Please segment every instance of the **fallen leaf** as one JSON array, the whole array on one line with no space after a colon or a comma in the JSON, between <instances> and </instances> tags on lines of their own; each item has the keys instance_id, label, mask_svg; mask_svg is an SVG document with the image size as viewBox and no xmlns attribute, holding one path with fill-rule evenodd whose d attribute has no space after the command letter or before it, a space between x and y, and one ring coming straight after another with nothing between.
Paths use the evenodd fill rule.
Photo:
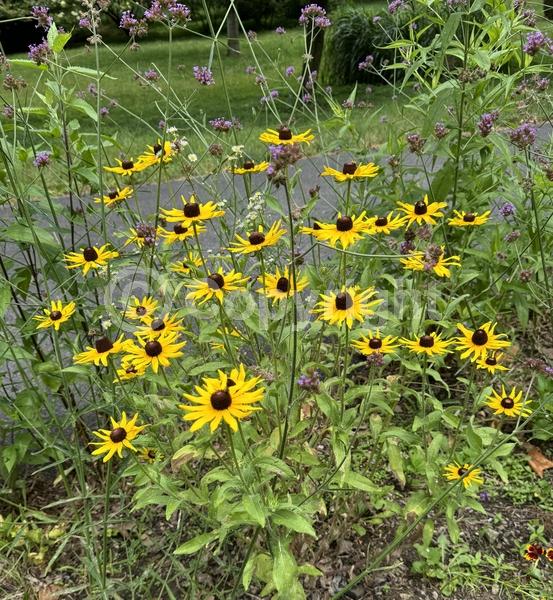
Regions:
<instances>
[{"instance_id":1,"label":"fallen leaf","mask_svg":"<svg viewBox=\"0 0 553 600\"><path fill-rule=\"evenodd\" d=\"M550 460L545 456L542 453L538 448L532 445L528 444L526 446L529 458L529 464L533 471L541 478L542 478L545 470L548 469L553 468L553 461Z\"/></svg>"},{"instance_id":2,"label":"fallen leaf","mask_svg":"<svg viewBox=\"0 0 553 600\"><path fill-rule=\"evenodd\" d=\"M63 593L63 588L60 587L54 584L51 584L44 587L39 590L37 596L37 600L58 600Z\"/></svg>"}]
</instances>

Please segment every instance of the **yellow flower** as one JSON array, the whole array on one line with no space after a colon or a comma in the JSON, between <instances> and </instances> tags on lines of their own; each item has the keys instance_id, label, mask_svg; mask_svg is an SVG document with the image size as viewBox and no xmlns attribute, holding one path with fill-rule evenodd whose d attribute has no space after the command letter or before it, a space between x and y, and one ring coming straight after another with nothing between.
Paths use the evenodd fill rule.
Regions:
<instances>
[{"instance_id":1,"label":"yellow flower","mask_svg":"<svg viewBox=\"0 0 553 600\"><path fill-rule=\"evenodd\" d=\"M508 417L521 416L524 418L528 417L533 411L526 406L530 403L522 400L523 391L522 390L517 393L516 387L513 387L508 395L503 384L501 387L501 394L499 394L494 390L492 390L492 395L486 397L486 405L494 411L494 414L504 414Z\"/></svg>"},{"instance_id":2,"label":"yellow flower","mask_svg":"<svg viewBox=\"0 0 553 600\"><path fill-rule=\"evenodd\" d=\"M269 165L269 163L265 161L256 164L252 161L248 160L243 163L242 167L235 167L230 170L237 175L244 175L250 173L260 173L266 171Z\"/></svg>"},{"instance_id":3,"label":"yellow flower","mask_svg":"<svg viewBox=\"0 0 553 600\"><path fill-rule=\"evenodd\" d=\"M468 214L463 211L459 211L453 210L455 217L448 220L448 224L451 226L462 227L466 227L479 226L484 224L488 221L491 211L487 211L481 214L469 212Z\"/></svg>"},{"instance_id":4,"label":"yellow flower","mask_svg":"<svg viewBox=\"0 0 553 600\"><path fill-rule=\"evenodd\" d=\"M414 340L412 340L405 338L401 338L400 341L403 344L413 352L430 356L437 355L442 355L449 352L448 347L451 343L451 341L441 339L440 335L432 332L419 337Z\"/></svg>"},{"instance_id":5,"label":"yellow flower","mask_svg":"<svg viewBox=\"0 0 553 600\"><path fill-rule=\"evenodd\" d=\"M139 326L134 333L136 337L140 338L145 337L149 339L155 339L161 335L171 334L183 332L185 330L182 325L182 319L177 321L177 317L167 314L162 318L154 318L151 316L147 316L141 319L145 325Z\"/></svg>"},{"instance_id":6,"label":"yellow flower","mask_svg":"<svg viewBox=\"0 0 553 600\"><path fill-rule=\"evenodd\" d=\"M268 129L259 136L259 140L267 144L280 145L285 145L303 143L309 144L314 139L314 135L311 133L311 129L306 130L305 132L294 135L290 129L286 126L282 125L278 130Z\"/></svg>"},{"instance_id":7,"label":"yellow flower","mask_svg":"<svg viewBox=\"0 0 553 600\"><path fill-rule=\"evenodd\" d=\"M41 315L35 316L32 318L40 322L37 325L37 329L52 327L54 327L57 332L61 324L67 321L74 313L76 309L76 304L72 301L64 306L62 301L51 301L51 309L44 309L45 316Z\"/></svg>"},{"instance_id":8,"label":"yellow flower","mask_svg":"<svg viewBox=\"0 0 553 600\"><path fill-rule=\"evenodd\" d=\"M126 381L131 380L137 377L143 376L145 373L145 368L138 368L130 362L128 357L123 357L121 363L121 367L116 370L116 377L113 381L113 383L118 383L122 381Z\"/></svg>"},{"instance_id":9,"label":"yellow flower","mask_svg":"<svg viewBox=\"0 0 553 600\"><path fill-rule=\"evenodd\" d=\"M368 336L364 336L357 340L351 342L352 346L358 350L362 355L369 356L376 353L385 354L393 353L399 345L395 343L398 337L388 336L382 337L378 329L376 332L369 331Z\"/></svg>"},{"instance_id":10,"label":"yellow flower","mask_svg":"<svg viewBox=\"0 0 553 600\"><path fill-rule=\"evenodd\" d=\"M280 300L285 299L293 295L297 292L301 292L308 284L308 279L296 272L296 285L294 286L287 266L282 273L277 267L274 275L267 273L264 280L262 276L258 277L258 282L265 286L257 290L257 292L265 295L273 300L273 304Z\"/></svg>"},{"instance_id":11,"label":"yellow flower","mask_svg":"<svg viewBox=\"0 0 553 600\"><path fill-rule=\"evenodd\" d=\"M483 369L487 370L490 374L494 374L496 370L497 371L505 371L509 369L502 364L501 364L504 354L500 352L493 352L492 354L488 354L484 357L477 360L476 365L478 369Z\"/></svg>"},{"instance_id":12,"label":"yellow flower","mask_svg":"<svg viewBox=\"0 0 553 600\"><path fill-rule=\"evenodd\" d=\"M529 561L539 561L541 556L544 555L544 549L540 546L536 544L528 544L525 549L524 558ZM548 560L552 560L552 559L548 556Z\"/></svg>"},{"instance_id":13,"label":"yellow flower","mask_svg":"<svg viewBox=\"0 0 553 600\"><path fill-rule=\"evenodd\" d=\"M442 217L443 213L439 211L448 205L444 202L433 202L428 205L428 197L426 194L423 200L413 205L405 203L398 202L399 209L404 212L407 217L407 227L408 227L415 222L419 225L426 223L432 225L436 224L434 217Z\"/></svg>"},{"instance_id":14,"label":"yellow flower","mask_svg":"<svg viewBox=\"0 0 553 600\"><path fill-rule=\"evenodd\" d=\"M101 429L92 433L99 438L102 442L91 442L90 445L99 447L92 452L92 455L97 455L106 454L103 459L103 462L107 462L117 453L120 459L122 456L123 447L136 452L137 450L131 443L136 437L146 426L137 426L136 423L138 417L138 413L133 416L131 420L127 421L127 417L124 411L119 422L111 418L112 430Z\"/></svg>"},{"instance_id":15,"label":"yellow flower","mask_svg":"<svg viewBox=\"0 0 553 600\"><path fill-rule=\"evenodd\" d=\"M164 457L156 449L149 447L139 448L138 454L139 458L144 462L153 463L162 459Z\"/></svg>"},{"instance_id":16,"label":"yellow flower","mask_svg":"<svg viewBox=\"0 0 553 600\"><path fill-rule=\"evenodd\" d=\"M456 463L453 463L445 467L445 471L444 475L448 481L454 481L462 479L464 487L467 488L474 484L478 485L483 483L484 481L481 475L481 469L475 468L471 465L466 463L462 466Z\"/></svg>"},{"instance_id":17,"label":"yellow flower","mask_svg":"<svg viewBox=\"0 0 553 600\"><path fill-rule=\"evenodd\" d=\"M141 171L150 166L140 161L135 162L132 158L123 161L116 159L118 166L112 167L104 166L104 170L117 174L124 176L129 176L133 174Z\"/></svg>"},{"instance_id":18,"label":"yellow flower","mask_svg":"<svg viewBox=\"0 0 553 600\"><path fill-rule=\"evenodd\" d=\"M77 268L83 268L83 275L87 275L90 269L98 269L107 265L109 260L113 258L117 258L120 254L116 251L107 250L109 244L106 244L100 247L88 247L77 252L71 252L63 256L67 263L66 268L70 269Z\"/></svg>"},{"instance_id":19,"label":"yellow flower","mask_svg":"<svg viewBox=\"0 0 553 600\"><path fill-rule=\"evenodd\" d=\"M151 367L154 373L158 372L159 366L166 367L170 365L170 359L176 358L184 355L180 350L187 342L177 342L178 335L175 333L164 333L154 339L142 337L137 338L137 342L130 342L126 348L126 350L129 354L124 357L124 360L138 369L144 369Z\"/></svg>"},{"instance_id":20,"label":"yellow flower","mask_svg":"<svg viewBox=\"0 0 553 600\"><path fill-rule=\"evenodd\" d=\"M335 223L316 223L313 228L307 227L303 227L299 230L305 234L309 234L313 236L318 240L322 242L328 242L332 247L336 247L337 243L340 242L341 246L345 249L356 242L363 237L363 234L367 233L369 224L365 216L365 212L362 212L358 217L342 216L340 212Z\"/></svg>"},{"instance_id":21,"label":"yellow flower","mask_svg":"<svg viewBox=\"0 0 553 600\"><path fill-rule=\"evenodd\" d=\"M461 353L461 360L471 356L470 360L474 362L479 359L486 357L489 351L497 350L511 346L509 341L499 339L506 334L495 334L494 331L498 323L487 322L474 331L469 330L463 324L459 323L456 325L463 335L455 339L456 344L456 348Z\"/></svg>"},{"instance_id":22,"label":"yellow flower","mask_svg":"<svg viewBox=\"0 0 553 600\"><path fill-rule=\"evenodd\" d=\"M217 378L203 378L203 387L195 386L196 395L184 394L184 397L195 405L179 405L179 408L187 412L182 418L187 421L195 421L190 428L192 432L197 430L209 423L211 432L215 431L223 419L233 431L237 431L239 421L249 416L252 412L261 409L252 405L262 400L264 393L264 388L253 389L261 382L261 377L254 377L248 380L242 363L239 369L233 368L229 376L219 370Z\"/></svg>"},{"instance_id":23,"label":"yellow flower","mask_svg":"<svg viewBox=\"0 0 553 600\"><path fill-rule=\"evenodd\" d=\"M127 186L122 189L116 188L116 190L112 191L107 194L102 196L102 198L97 197L93 200L97 203L103 203L108 207L112 205L127 199L133 194L133 190L131 186Z\"/></svg>"},{"instance_id":24,"label":"yellow flower","mask_svg":"<svg viewBox=\"0 0 553 600\"><path fill-rule=\"evenodd\" d=\"M348 162L343 165L342 171L339 171L330 167L326 166L320 176L329 176L333 177L335 181L339 183L359 179L373 178L376 177L379 171L379 167L372 163L358 165L354 162Z\"/></svg>"},{"instance_id":25,"label":"yellow flower","mask_svg":"<svg viewBox=\"0 0 553 600\"><path fill-rule=\"evenodd\" d=\"M142 230L131 228L129 230L129 234L123 246L125 247L135 242L139 248L150 247L155 244L157 239L162 233L162 229L159 225L156 229L152 226L148 226L149 231L147 233Z\"/></svg>"},{"instance_id":26,"label":"yellow flower","mask_svg":"<svg viewBox=\"0 0 553 600\"><path fill-rule=\"evenodd\" d=\"M444 248L441 246L441 253L439 257L435 258L427 253L419 252L412 252L405 258L399 259L406 269L416 271L427 271L431 269L434 273L440 277L451 277L450 266L460 266L460 256L444 257Z\"/></svg>"},{"instance_id":27,"label":"yellow flower","mask_svg":"<svg viewBox=\"0 0 553 600\"><path fill-rule=\"evenodd\" d=\"M108 357L125 350L129 340L123 340L123 335L121 335L114 343L106 336L100 338L95 342L94 347L88 346L86 350L74 356L74 363L81 364L93 363L97 366L102 365L107 367L108 361Z\"/></svg>"},{"instance_id":28,"label":"yellow flower","mask_svg":"<svg viewBox=\"0 0 553 600\"><path fill-rule=\"evenodd\" d=\"M182 194L181 199L184 205L183 209L160 209L163 215L169 223L181 222L182 227L191 227L193 223L209 220L213 218L223 216L226 211L220 210L214 202L210 201L204 204L198 204L193 194L188 202Z\"/></svg>"},{"instance_id":29,"label":"yellow flower","mask_svg":"<svg viewBox=\"0 0 553 600\"><path fill-rule=\"evenodd\" d=\"M217 329L215 336L219 337L221 341L214 341L210 342L210 345L213 350L224 352L227 350L225 346L225 333L228 343L233 344L233 338L235 338L234 343L237 337L239 341L242 337L242 336L238 330L234 328L232 330L226 327L225 326L224 330L221 328Z\"/></svg>"},{"instance_id":30,"label":"yellow flower","mask_svg":"<svg viewBox=\"0 0 553 600\"><path fill-rule=\"evenodd\" d=\"M320 313L318 318L333 324L340 325L345 322L348 328L352 328L354 319L363 323L366 316L375 314L371 308L381 303L381 299L369 301L377 292L372 287L360 292L358 286L346 288L344 286L338 294L332 293L329 295L320 294L321 299L313 310L314 313Z\"/></svg>"},{"instance_id":31,"label":"yellow flower","mask_svg":"<svg viewBox=\"0 0 553 600\"><path fill-rule=\"evenodd\" d=\"M382 233L386 235L390 235L392 231L399 229L403 227L408 218L405 216L393 215L393 211L386 216L376 216L367 219L367 233L371 235L379 233Z\"/></svg>"},{"instance_id":32,"label":"yellow flower","mask_svg":"<svg viewBox=\"0 0 553 600\"><path fill-rule=\"evenodd\" d=\"M202 280L196 279L186 286L194 291L187 294L186 298L196 301L201 305L208 300L214 297L221 303L225 293L233 291L245 291L245 285L248 281L248 277L244 277L241 273L232 270L225 274L221 266L217 272L211 274Z\"/></svg>"},{"instance_id":33,"label":"yellow flower","mask_svg":"<svg viewBox=\"0 0 553 600\"><path fill-rule=\"evenodd\" d=\"M134 296L130 299L129 306L124 312L124 316L129 319L137 319L146 322L155 311L159 302L151 297L144 297L140 300Z\"/></svg>"},{"instance_id":34,"label":"yellow flower","mask_svg":"<svg viewBox=\"0 0 553 600\"><path fill-rule=\"evenodd\" d=\"M198 235L206 231L206 227L202 225L196 225L196 234L192 225L185 226L183 223L175 223L171 232L160 227L160 236L164 238L164 244L170 245L176 242L182 242L190 238L194 238L197 233Z\"/></svg>"},{"instance_id":35,"label":"yellow flower","mask_svg":"<svg viewBox=\"0 0 553 600\"><path fill-rule=\"evenodd\" d=\"M277 220L265 234L263 226L259 225L258 230L249 234L247 240L236 234L236 241L231 243L233 247L227 248L231 252L245 254L256 252L263 248L276 245L282 236L286 233L285 229L281 228L281 220Z\"/></svg>"},{"instance_id":36,"label":"yellow flower","mask_svg":"<svg viewBox=\"0 0 553 600\"><path fill-rule=\"evenodd\" d=\"M192 269L198 268L202 266L202 261L201 257L198 253L194 252L190 252L184 260L170 264L170 271L176 272L188 275Z\"/></svg>"},{"instance_id":37,"label":"yellow flower","mask_svg":"<svg viewBox=\"0 0 553 600\"><path fill-rule=\"evenodd\" d=\"M165 141L163 146L160 139L158 139L157 143L152 146L148 146L148 150L139 156L138 162L147 166L147 167L161 163L162 157L164 163L171 162L173 153L172 147L170 141Z\"/></svg>"}]
</instances>

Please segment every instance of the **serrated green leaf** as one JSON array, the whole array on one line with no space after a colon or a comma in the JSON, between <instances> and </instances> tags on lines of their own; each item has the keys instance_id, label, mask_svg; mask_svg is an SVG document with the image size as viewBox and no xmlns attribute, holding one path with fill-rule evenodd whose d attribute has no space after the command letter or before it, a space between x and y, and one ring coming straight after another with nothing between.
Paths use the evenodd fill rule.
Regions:
<instances>
[{"instance_id":1,"label":"serrated green leaf","mask_svg":"<svg viewBox=\"0 0 553 600\"><path fill-rule=\"evenodd\" d=\"M199 535L192 538L188 541L178 547L174 552L175 555L186 555L193 554L200 550L219 537L219 530L215 530L210 532Z\"/></svg>"},{"instance_id":2,"label":"serrated green leaf","mask_svg":"<svg viewBox=\"0 0 553 600\"><path fill-rule=\"evenodd\" d=\"M272 522L295 532L309 535L315 538L317 537L316 533L311 524L304 516L290 509L282 508L274 512L271 518Z\"/></svg>"}]
</instances>

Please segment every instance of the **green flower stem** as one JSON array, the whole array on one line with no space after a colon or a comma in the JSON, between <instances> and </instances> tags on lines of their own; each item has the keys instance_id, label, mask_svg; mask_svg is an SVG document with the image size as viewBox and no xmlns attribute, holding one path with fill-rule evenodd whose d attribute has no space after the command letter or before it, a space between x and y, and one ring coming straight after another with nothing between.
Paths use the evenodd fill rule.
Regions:
<instances>
[{"instance_id":1,"label":"green flower stem","mask_svg":"<svg viewBox=\"0 0 553 600\"><path fill-rule=\"evenodd\" d=\"M111 459L107 463L105 483L104 510L103 518L102 541L102 550L100 570L101 576L102 590L106 596L106 583L107 575L108 553L107 535L108 529L109 510L110 502L110 494L112 470Z\"/></svg>"}]
</instances>

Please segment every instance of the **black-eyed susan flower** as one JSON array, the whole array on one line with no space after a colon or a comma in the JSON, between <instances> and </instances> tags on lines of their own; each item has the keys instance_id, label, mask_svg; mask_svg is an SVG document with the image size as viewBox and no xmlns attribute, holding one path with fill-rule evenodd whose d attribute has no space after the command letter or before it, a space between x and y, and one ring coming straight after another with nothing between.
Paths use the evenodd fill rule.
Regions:
<instances>
[{"instance_id":1,"label":"black-eyed susan flower","mask_svg":"<svg viewBox=\"0 0 553 600\"><path fill-rule=\"evenodd\" d=\"M265 274L265 277L261 276L257 280L264 286L256 291L265 295L273 300L273 304L279 301L287 298L304 289L308 284L308 278L297 273L295 285L290 276L288 267L285 267L282 273L277 267L275 274Z\"/></svg>"},{"instance_id":2,"label":"black-eyed susan flower","mask_svg":"<svg viewBox=\"0 0 553 600\"><path fill-rule=\"evenodd\" d=\"M288 127L283 125L278 130L268 129L259 136L259 140L267 144L278 145L284 145L305 143L309 144L314 139L314 135L311 132L311 128L302 133L294 134L292 132Z\"/></svg>"},{"instance_id":3,"label":"black-eyed susan flower","mask_svg":"<svg viewBox=\"0 0 553 600\"><path fill-rule=\"evenodd\" d=\"M225 294L234 291L245 291L248 278L233 269L226 274L221 266L217 272L210 274L204 279L194 279L186 286L193 290L186 297L195 301L200 305L214 297L220 302L222 302Z\"/></svg>"},{"instance_id":4,"label":"black-eyed susan flower","mask_svg":"<svg viewBox=\"0 0 553 600\"><path fill-rule=\"evenodd\" d=\"M282 227L279 219L265 232L262 225L258 225L258 230L250 233L247 239L236 234L236 241L231 243L233 245L227 249L233 253L246 254L256 252L264 248L276 245L280 239L286 232Z\"/></svg>"},{"instance_id":5,"label":"black-eyed susan flower","mask_svg":"<svg viewBox=\"0 0 553 600\"><path fill-rule=\"evenodd\" d=\"M454 481L462 479L464 487L467 488L474 484L478 485L483 484L484 480L481 474L481 469L475 468L471 465L466 463L462 465L455 463L446 466L444 470L444 475L448 481Z\"/></svg>"},{"instance_id":6,"label":"black-eyed susan flower","mask_svg":"<svg viewBox=\"0 0 553 600\"><path fill-rule=\"evenodd\" d=\"M393 231L403 227L408 219L406 216L394 215L393 211L386 216L377 216L368 218L367 225L367 233L371 235L380 234L390 235Z\"/></svg>"},{"instance_id":7,"label":"black-eyed susan flower","mask_svg":"<svg viewBox=\"0 0 553 600\"><path fill-rule=\"evenodd\" d=\"M368 316L375 314L372 308L383 301L380 299L370 300L376 295L376 291L371 287L360 292L358 285L354 287L343 287L340 292L327 295L320 293L320 300L312 311L319 314L318 318L330 323L340 325L345 322L348 328L352 328L354 320L361 322Z\"/></svg>"},{"instance_id":8,"label":"black-eyed susan flower","mask_svg":"<svg viewBox=\"0 0 553 600\"><path fill-rule=\"evenodd\" d=\"M123 339L123 334L117 340L113 342L106 336L101 337L95 342L94 347L88 346L86 350L74 356L74 362L78 364L84 364L93 363L97 366L101 365L107 366L109 356L116 354L125 350L129 342Z\"/></svg>"},{"instance_id":9,"label":"black-eyed susan flower","mask_svg":"<svg viewBox=\"0 0 553 600\"><path fill-rule=\"evenodd\" d=\"M222 328L217 329L215 336L221 341L214 341L210 342L210 345L213 350L224 352L227 350L225 346L225 342L232 344L236 342L242 338L242 336L238 330L234 328L230 329L226 327L224 329Z\"/></svg>"},{"instance_id":10,"label":"black-eyed susan flower","mask_svg":"<svg viewBox=\"0 0 553 600\"><path fill-rule=\"evenodd\" d=\"M461 360L470 357L471 362L487 356L486 355L490 352L511 346L510 341L499 339L506 334L494 334L497 323L487 322L473 332L460 323L456 325L463 335L455 339L457 351L461 352Z\"/></svg>"},{"instance_id":11,"label":"black-eyed susan flower","mask_svg":"<svg viewBox=\"0 0 553 600\"><path fill-rule=\"evenodd\" d=\"M141 299L133 296L130 300L127 308L124 313L124 316L129 319L140 320L146 322L156 310L158 305L158 301L151 297L146 296Z\"/></svg>"},{"instance_id":12,"label":"black-eyed susan flower","mask_svg":"<svg viewBox=\"0 0 553 600\"><path fill-rule=\"evenodd\" d=\"M517 393L516 387L513 387L507 395L507 393L503 384L501 387L501 395L494 390L492 390L492 395L486 397L486 405L493 410L495 415L502 414L511 417L521 416L525 418L529 416L533 411L526 406L530 403L526 402L522 399L523 394L522 390Z\"/></svg>"},{"instance_id":13,"label":"black-eyed susan flower","mask_svg":"<svg viewBox=\"0 0 553 600\"><path fill-rule=\"evenodd\" d=\"M483 369L487 370L490 374L494 374L497 371L504 371L509 370L502 363L504 354L500 352L493 352L481 358L476 361L476 365L478 369Z\"/></svg>"},{"instance_id":14,"label":"black-eyed susan flower","mask_svg":"<svg viewBox=\"0 0 553 600\"><path fill-rule=\"evenodd\" d=\"M133 243L135 243L139 248L150 247L154 246L158 238L161 234L162 230L160 226L156 226L146 223L138 223L135 228L130 228L127 239L124 244L125 247Z\"/></svg>"},{"instance_id":15,"label":"black-eyed susan flower","mask_svg":"<svg viewBox=\"0 0 553 600\"><path fill-rule=\"evenodd\" d=\"M445 257L444 247L432 246L425 252L413 252L400 260L406 270L433 272L440 277L451 277L450 266L460 266L460 256L455 256Z\"/></svg>"},{"instance_id":16,"label":"black-eyed susan flower","mask_svg":"<svg viewBox=\"0 0 553 600\"><path fill-rule=\"evenodd\" d=\"M161 335L180 333L185 330L182 324L182 319L179 320L177 317L167 314L162 318L154 318L150 315L142 318L143 325L137 328L134 333L136 337L146 337L150 339L155 339Z\"/></svg>"},{"instance_id":17,"label":"black-eyed susan flower","mask_svg":"<svg viewBox=\"0 0 553 600\"><path fill-rule=\"evenodd\" d=\"M351 343L354 348L363 355L368 356L378 353L383 354L393 353L400 345L395 343L398 337L388 336L381 337L379 329L375 332L369 331L367 336L364 336L357 340L352 341Z\"/></svg>"},{"instance_id":18,"label":"black-eyed susan flower","mask_svg":"<svg viewBox=\"0 0 553 600\"><path fill-rule=\"evenodd\" d=\"M177 334L173 333L163 333L154 339L143 337L139 337L136 342L131 341L125 349L128 353L124 358L125 361L139 369L146 369L150 366L155 374L158 372L160 366L167 367L170 365L170 359L178 358L183 355L181 348L187 343L184 341L179 343Z\"/></svg>"},{"instance_id":19,"label":"black-eyed susan flower","mask_svg":"<svg viewBox=\"0 0 553 600\"><path fill-rule=\"evenodd\" d=\"M321 175L333 177L336 182L340 183L353 180L373 178L376 177L379 171L379 167L373 163L362 164L358 165L354 162L346 162L343 166L341 171L325 166Z\"/></svg>"},{"instance_id":20,"label":"black-eyed susan flower","mask_svg":"<svg viewBox=\"0 0 553 600\"><path fill-rule=\"evenodd\" d=\"M545 551L540 545L536 544L528 544L525 549L524 558L529 561L539 561L542 556L544 555Z\"/></svg>"},{"instance_id":21,"label":"black-eyed susan flower","mask_svg":"<svg viewBox=\"0 0 553 600\"><path fill-rule=\"evenodd\" d=\"M318 222L312 227L302 227L300 231L305 234L310 234L318 240L322 242L326 242L334 248L339 242L341 247L345 249L359 240L368 232L369 224L363 211L358 217L352 216L343 216L339 213L335 223L324 223Z\"/></svg>"},{"instance_id":22,"label":"black-eyed susan flower","mask_svg":"<svg viewBox=\"0 0 553 600\"><path fill-rule=\"evenodd\" d=\"M118 383L122 381L126 381L131 380L144 375L145 373L145 368L139 368L129 361L129 359L124 357L121 362L121 366L116 371L116 376L113 383Z\"/></svg>"},{"instance_id":23,"label":"black-eyed susan flower","mask_svg":"<svg viewBox=\"0 0 553 600\"><path fill-rule=\"evenodd\" d=\"M136 453L138 451L131 443L146 426L145 425L139 426L135 424L138 418L138 413L134 415L131 419L127 421L126 413L122 412L121 421L116 421L111 417L112 430L101 429L92 433L102 441L98 442L91 442L90 445L98 447L92 453L92 455L98 455L105 454L102 462L107 462L113 457L116 452L120 459L124 456L122 454L124 447Z\"/></svg>"},{"instance_id":24,"label":"black-eyed susan flower","mask_svg":"<svg viewBox=\"0 0 553 600\"><path fill-rule=\"evenodd\" d=\"M223 216L226 212L218 208L216 204L212 201L202 204L197 203L195 196L193 194L188 201L181 194L181 199L184 205L182 209L160 209L163 215L169 223L180 223L184 227L191 227L193 223L204 221Z\"/></svg>"},{"instance_id":25,"label":"black-eyed susan flower","mask_svg":"<svg viewBox=\"0 0 553 600\"><path fill-rule=\"evenodd\" d=\"M119 256L119 252L112 250L108 250L109 244L106 244L100 247L89 247L82 249L78 252L71 252L63 256L67 264L66 268L70 269L77 268L82 268L84 276L92 269L99 269L106 266L110 260Z\"/></svg>"},{"instance_id":26,"label":"black-eyed susan flower","mask_svg":"<svg viewBox=\"0 0 553 600\"><path fill-rule=\"evenodd\" d=\"M553 562L553 548L547 548L545 551L545 556L549 562Z\"/></svg>"},{"instance_id":27,"label":"black-eyed susan flower","mask_svg":"<svg viewBox=\"0 0 553 600\"><path fill-rule=\"evenodd\" d=\"M133 187L127 186L122 189L116 188L116 190L109 192L101 197L102 198L97 197L93 200L97 203L102 203L109 207L115 204L123 201L127 199L132 196L133 192Z\"/></svg>"},{"instance_id":28,"label":"black-eyed susan flower","mask_svg":"<svg viewBox=\"0 0 553 600\"><path fill-rule=\"evenodd\" d=\"M44 309L44 315L37 315L32 318L40 322L37 325L37 329L52 327L58 332L60 325L68 320L74 313L76 309L76 304L72 301L65 305L60 301L51 301L51 305L50 309Z\"/></svg>"},{"instance_id":29,"label":"black-eyed susan flower","mask_svg":"<svg viewBox=\"0 0 553 600\"><path fill-rule=\"evenodd\" d=\"M165 141L163 145L159 139L158 139L157 143L152 146L148 146L148 149L143 154L139 156L138 162L146 166L147 167L160 164L162 160L164 163L171 162L173 153L171 142Z\"/></svg>"},{"instance_id":30,"label":"black-eyed susan flower","mask_svg":"<svg viewBox=\"0 0 553 600\"><path fill-rule=\"evenodd\" d=\"M242 167L235 167L231 169L233 174L240 175L244 175L249 174L260 173L266 171L269 166L269 163L265 161L256 164L252 161L248 160L243 163Z\"/></svg>"},{"instance_id":31,"label":"black-eyed susan flower","mask_svg":"<svg viewBox=\"0 0 553 600\"><path fill-rule=\"evenodd\" d=\"M261 409L252 405L263 400L264 388L257 387L261 380L260 376L247 379L244 365L242 363L239 368L232 369L229 376L218 370L218 378L203 378L203 386L195 386L196 394L184 394L185 398L194 404L193 406L187 405L178 406L187 413L182 417L186 421L194 421L189 430L194 432L209 423L211 432L215 431L223 419L233 431L237 431L239 421L247 417L253 412Z\"/></svg>"},{"instance_id":32,"label":"black-eyed susan flower","mask_svg":"<svg viewBox=\"0 0 553 600\"><path fill-rule=\"evenodd\" d=\"M138 455L139 459L143 461L151 464L164 458L160 452L154 448L150 447L145 447L138 450Z\"/></svg>"},{"instance_id":33,"label":"black-eyed susan flower","mask_svg":"<svg viewBox=\"0 0 553 600\"><path fill-rule=\"evenodd\" d=\"M196 233L192 224L187 226L182 223L176 223L168 230L160 227L160 234L164 239L164 244L170 245L176 242L182 242L190 238L193 238L206 230L205 226L198 224L196 227Z\"/></svg>"},{"instance_id":34,"label":"black-eyed susan flower","mask_svg":"<svg viewBox=\"0 0 553 600\"><path fill-rule=\"evenodd\" d=\"M449 352L448 346L452 343L450 340L443 340L440 335L435 332L432 332L419 337L417 337L413 340L401 337L400 342L412 352L420 354L425 354L429 356L442 355Z\"/></svg>"},{"instance_id":35,"label":"black-eyed susan flower","mask_svg":"<svg viewBox=\"0 0 553 600\"><path fill-rule=\"evenodd\" d=\"M491 211L487 211L479 215L478 213L460 211L454 210L453 212L455 216L449 219L447 223L451 226L460 227L470 227L479 226L484 224L488 221Z\"/></svg>"},{"instance_id":36,"label":"black-eyed susan flower","mask_svg":"<svg viewBox=\"0 0 553 600\"><path fill-rule=\"evenodd\" d=\"M104 170L120 175L125 176L129 176L135 173L140 172L149 166L149 165L139 161L135 161L131 158L122 161L118 159L116 159L117 166L114 167L104 166Z\"/></svg>"},{"instance_id":37,"label":"black-eyed susan flower","mask_svg":"<svg viewBox=\"0 0 553 600\"><path fill-rule=\"evenodd\" d=\"M413 205L408 203L398 202L398 206L400 211L404 212L407 218L407 227L416 222L419 225L426 223L430 225L435 225L436 221L435 218L444 216L440 209L444 208L448 205L444 202L436 202L428 203L428 197L426 194L423 200L417 202Z\"/></svg>"},{"instance_id":38,"label":"black-eyed susan flower","mask_svg":"<svg viewBox=\"0 0 553 600\"><path fill-rule=\"evenodd\" d=\"M170 269L171 271L187 275L189 275L193 269L194 270L202 266L202 260L200 255L196 252L190 252L184 259L170 264Z\"/></svg>"}]
</instances>

